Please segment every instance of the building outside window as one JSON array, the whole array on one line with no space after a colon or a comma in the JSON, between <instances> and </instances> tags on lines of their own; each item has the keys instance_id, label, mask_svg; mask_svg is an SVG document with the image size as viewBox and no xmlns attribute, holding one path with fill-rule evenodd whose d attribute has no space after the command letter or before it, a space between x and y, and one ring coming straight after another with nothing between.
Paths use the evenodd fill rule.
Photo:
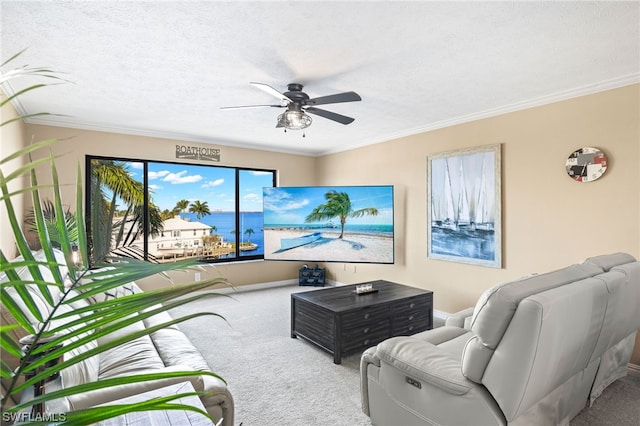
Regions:
<instances>
[{"instance_id":1,"label":"building outside window","mask_svg":"<svg viewBox=\"0 0 640 426\"><path fill-rule=\"evenodd\" d=\"M174 261L187 257L198 257L207 262L231 262L240 260L264 258L262 199L263 188L276 186L276 172L272 170L261 170L231 167L87 156L86 163L87 194L86 217L92 262L109 253L122 255L135 253L136 257L158 262Z\"/></svg>"}]
</instances>

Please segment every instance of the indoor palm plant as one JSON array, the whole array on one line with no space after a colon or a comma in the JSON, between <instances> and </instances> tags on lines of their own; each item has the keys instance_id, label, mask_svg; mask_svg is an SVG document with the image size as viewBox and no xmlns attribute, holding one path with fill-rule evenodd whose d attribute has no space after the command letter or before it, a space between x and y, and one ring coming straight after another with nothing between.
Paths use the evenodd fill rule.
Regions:
<instances>
[{"instance_id":1,"label":"indoor palm plant","mask_svg":"<svg viewBox=\"0 0 640 426\"><path fill-rule=\"evenodd\" d=\"M10 402L12 397L69 367L141 336L150 334L158 329L201 315L218 315L209 312L196 313L128 334L87 352L69 356L71 350L146 317L215 293L189 294L216 284L227 284L223 278L178 285L171 284L165 288L86 304L72 313L82 313L82 322L67 322L63 328L55 325L67 315L61 307L145 277L197 266L197 259L158 264L106 255L99 259L93 259L95 267L109 265L108 273L90 271L88 267L87 235L83 220L83 193L80 164L78 168L75 212L77 219L70 233L68 213L63 207L54 156L50 155L34 160L7 172L7 163L24 156L30 159L33 151L46 149L57 140L47 140L32 144L0 160L0 197L8 215L0 220L9 220L19 257L12 261L0 250L0 302L15 320L15 324L0 323L0 341L3 354L0 370L4 385L2 400L2 422L15 419L15 414L47 401L89 391L133 382L202 375L218 376L211 372L193 371L148 374L103 380L60 389L15 405ZM208 416L206 412L170 401L187 395L181 394L137 404L110 405L67 412L56 420L66 424L88 424L134 411L180 409L194 410ZM32 199L34 229L42 249L37 257L30 247L12 199L28 196ZM24 66L0 74L0 85L11 79L27 75L45 78L57 78L53 72L45 68L33 68ZM44 317L29 292L28 287L36 287L51 308ZM51 184L40 185L36 177L36 168L51 166ZM33 336L32 343L26 347L17 341L14 332L18 328ZM66 265L56 259L56 253L52 247L51 232L47 228L52 226ZM25 92L47 85L42 82L15 93L1 102L1 107ZM42 200L40 192L44 189L53 196L52 207ZM24 182L25 175L31 182L12 192L14 181ZM47 417L26 418L29 423L48 423ZM11 368L4 356L14 357L18 368ZM41 267L47 267L53 278L44 278ZM2 64L2 68L17 58L19 53ZM24 279L24 270L29 270L28 278ZM90 272L93 279L85 279ZM68 276L63 272L68 267Z\"/></svg>"}]
</instances>

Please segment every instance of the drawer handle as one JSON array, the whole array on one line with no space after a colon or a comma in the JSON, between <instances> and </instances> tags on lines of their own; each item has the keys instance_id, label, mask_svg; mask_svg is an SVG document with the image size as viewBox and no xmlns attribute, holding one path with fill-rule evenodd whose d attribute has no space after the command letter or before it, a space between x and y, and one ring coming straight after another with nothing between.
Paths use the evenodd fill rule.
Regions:
<instances>
[{"instance_id":1,"label":"drawer handle","mask_svg":"<svg viewBox=\"0 0 640 426\"><path fill-rule=\"evenodd\" d=\"M414 308L415 304L413 303L412 302L409 306L409 308Z\"/></svg>"},{"instance_id":2,"label":"drawer handle","mask_svg":"<svg viewBox=\"0 0 640 426\"><path fill-rule=\"evenodd\" d=\"M370 315L371 314L367 313L364 315L364 319L369 319Z\"/></svg>"},{"instance_id":3,"label":"drawer handle","mask_svg":"<svg viewBox=\"0 0 640 426\"><path fill-rule=\"evenodd\" d=\"M368 328L370 327L366 327L365 329L364 327L363 333L366 334L368 333L370 329Z\"/></svg>"},{"instance_id":4,"label":"drawer handle","mask_svg":"<svg viewBox=\"0 0 640 426\"><path fill-rule=\"evenodd\" d=\"M409 331L412 331L414 328L414 326L410 326L409 329Z\"/></svg>"},{"instance_id":5,"label":"drawer handle","mask_svg":"<svg viewBox=\"0 0 640 426\"><path fill-rule=\"evenodd\" d=\"M412 320L414 319L414 316L412 315L408 318L410 322Z\"/></svg>"},{"instance_id":6,"label":"drawer handle","mask_svg":"<svg viewBox=\"0 0 640 426\"><path fill-rule=\"evenodd\" d=\"M362 343L366 346L367 345L369 345L370 341L369 339L367 339Z\"/></svg>"}]
</instances>

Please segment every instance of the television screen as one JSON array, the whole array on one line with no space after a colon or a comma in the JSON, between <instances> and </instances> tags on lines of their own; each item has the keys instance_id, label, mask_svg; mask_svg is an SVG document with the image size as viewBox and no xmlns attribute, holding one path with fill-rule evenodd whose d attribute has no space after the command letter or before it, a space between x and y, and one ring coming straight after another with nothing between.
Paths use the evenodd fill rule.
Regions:
<instances>
[{"instance_id":1,"label":"television screen","mask_svg":"<svg viewBox=\"0 0 640 426\"><path fill-rule=\"evenodd\" d=\"M394 242L393 186L322 186L300 187L263 187L264 237L264 260L281 260L319 262L364 263L394 263Z\"/></svg>"}]
</instances>

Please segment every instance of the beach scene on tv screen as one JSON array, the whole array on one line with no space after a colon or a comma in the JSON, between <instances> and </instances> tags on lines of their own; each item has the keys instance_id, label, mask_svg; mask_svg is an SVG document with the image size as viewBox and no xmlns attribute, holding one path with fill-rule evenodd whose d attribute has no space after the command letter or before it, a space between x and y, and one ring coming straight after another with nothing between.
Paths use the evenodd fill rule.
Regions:
<instances>
[{"instance_id":1,"label":"beach scene on tv screen","mask_svg":"<svg viewBox=\"0 0 640 426\"><path fill-rule=\"evenodd\" d=\"M264 188L263 193L264 235L264 255L266 260L289 260L319 262L371 263L394 263L393 186L322 186L320 187L282 187Z\"/></svg>"}]
</instances>

